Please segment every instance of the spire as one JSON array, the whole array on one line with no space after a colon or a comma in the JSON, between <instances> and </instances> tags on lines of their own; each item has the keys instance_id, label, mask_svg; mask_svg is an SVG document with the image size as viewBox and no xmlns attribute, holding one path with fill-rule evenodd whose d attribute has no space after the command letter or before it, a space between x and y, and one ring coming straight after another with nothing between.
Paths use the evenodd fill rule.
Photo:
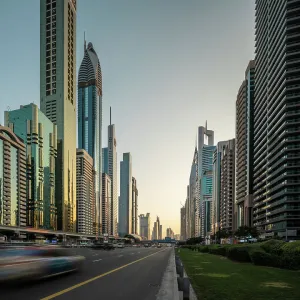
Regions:
<instances>
[{"instance_id":1,"label":"spire","mask_svg":"<svg viewBox=\"0 0 300 300\"><path fill-rule=\"evenodd\" d=\"M110 107L110 126L111 124L111 105Z\"/></svg>"},{"instance_id":2,"label":"spire","mask_svg":"<svg viewBox=\"0 0 300 300\"><path fill-rule=\"evenodd\" d=\"M86 50L86 43L85 34L85 30L84 32L84 53Z\"/></svg>"},{"instance_id":3,"label":"spire","mask_svg":"<svg viewBox=\"0 0 300 300\"><path fill-rule=\"evenodd\" d=\"M206 119L205 128L205 132L207 132L207 121Z\"/></svg>"},{"instance_id":4,"label":"spire","mask_svg":"<svg viewBox=\"0 0 300 300\"><path fill-rule=\"evenodd\" d=\"M196 132L195 143L195 149L197 149L197 134Z\"/></svg>"}]
</instances>

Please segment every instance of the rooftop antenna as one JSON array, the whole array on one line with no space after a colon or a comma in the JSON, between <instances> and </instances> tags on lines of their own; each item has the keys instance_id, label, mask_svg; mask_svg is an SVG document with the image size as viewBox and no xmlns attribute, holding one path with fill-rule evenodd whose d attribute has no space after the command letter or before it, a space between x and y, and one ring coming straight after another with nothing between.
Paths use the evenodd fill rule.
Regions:
<instances>
[{"instance_id":1,"label":"rooftop antenna","mask_svg":"<svg viewBox=\"0 0 300 300\"><path fill-rule=\"evenodd\" d=\"M205 128L206 133L207 131L207 121L206 119Z\"/></svg>"},{"instance_id":2,"label":"rooftop antenna","mask_svg":"<svg viewBox=\"0 0 300 300\"><path fill-rule=\"evenodd\" d=\"M110 126L111 124L111 105L110 107Z\"/></svg>"},{"instance_id":3,"label":"rooftop antenna","mask_svg":"<svg viewBox=\"0 0 300 300\"><path fill-rule=\"evenodd\" d=\"M85 34L85 30L84 32L84 53L86 50L86 43Z\"/></svg>"}]
</instances>

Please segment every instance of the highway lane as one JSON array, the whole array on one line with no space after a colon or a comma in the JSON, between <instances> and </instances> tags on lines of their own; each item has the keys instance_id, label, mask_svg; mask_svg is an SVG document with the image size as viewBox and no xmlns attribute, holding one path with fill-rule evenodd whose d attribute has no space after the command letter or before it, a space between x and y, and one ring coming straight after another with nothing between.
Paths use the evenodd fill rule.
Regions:
<instances>
[{"instance_id":1,"label":"highway lane","mask_svg":"<svg viewBox=\"0 0 300 300\"><path fill-rule=\"evenodd\" d=\"M32 300L39 299L48 300L52 299L65 300L77 300L81 299L94 300L92 299L129 300L135 299L140 300L155 300L155 296L158 292L163 275L166 268L171 251L171 248L131 248L117 249L109 251L86 249L71 249L74 253L85 256L86 260L81 271L23 286L1 288L0 295L5 295L3 299L12 300L22 299L23 300Z\"/></svg>"}]
</instances>

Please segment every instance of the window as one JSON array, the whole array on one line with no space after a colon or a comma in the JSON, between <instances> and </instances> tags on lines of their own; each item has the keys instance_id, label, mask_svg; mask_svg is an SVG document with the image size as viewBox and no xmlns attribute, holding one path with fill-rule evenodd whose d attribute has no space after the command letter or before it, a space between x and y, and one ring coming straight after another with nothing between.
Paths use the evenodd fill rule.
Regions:
<instances>
[{"instance_id":1,"label":"window","mask_svg":"<svg viewBox=\"0 0 300 300\"><path fill-rule=\"evenodd\" d=\"M46 10L50 10L51 9L51 5L49 4L46 6Z\"/></svg>"},{"instance_id":2,"label":"window","mask_svg":"<svg viewBox=\"0 0 300 300\"><path fill-rule=\"evenodd\" d=\"M48 11L46 13L46 17L50 17L51 13L52 12Z\"/></svg>"},{"instance_id":3,"label":"window","mask_svg":"<svg viewBox=\"0 0 300 300\"><path fill-rule=\"evenodd\" d=\"M46 26L46 30L50 30L50 24L47 24Z\"/></svg>"},{"instance_id":4,"label":"window","mask_svg":"<svg viewBox=\"0 0 300 300\"><path fill-rule=\"evenodd\" d=\"M51 32L49 30L48 32L47 30L46 35L47 38L51 36Z\"/></svg>"},{"instance_id":5,"label":"window","mask_svg":"<svg viewBox=\"0 0 300 300\"><path fill-rule=\"evenodd\" d=\"M50 71L47 71L46 74L47 77L50 76Z\"/></svg>"},{"instance_id":6,"label":"window","mask_svg":"<svg viewBox=\"0 0 300 300\"><path fill-rule=\"evenodd\" d=\"M56 76L52 76L52 81L56 81Z\"/></svg>"},{"instance_id":7,"label":"window","mask_svg":"<svg viewBox=\"0 0 300 300\"><path fill-rule=\"evenodd\" d=\"M55 75L56 74L56 70L52 70L52 74Z\"/></svg>"},{"instance_id":8,"label":"window","mask_svg":"<svg viewBox=\"0 0 300 300\"><path fill-rule=\"evenodd\" d=\"M56 88L56 83L53 83L52 86L52 88Z\"/></svg>"},{"instance_id":9,"label":"window","mask_svg":"<svg viewBox=\"0 0 300 300\"><path fill-rule=\"evenodd\" d=\"M50 44L47 44L46 49L46 50L50 50Z\"/></svg>"},{"instance_id":10,"label":"window","mask_svg":"<svg viewBox=\"0 0 300 300\"><path fill-rule=\"evenodd\" d=\"M52 44L52 48L56 48L56 42L53 42Z\"/></svg>"},{"instance_id":11,"label":"window","mask_svg":"<svg viewBox=\"0 0 300 300\"><path fill-rule=\"evenodd\" d=\"M50 88L50 84L47 84L46 87L47 90L51 89Z\"/></svg>"},{"instance_id":12,"label":"window","mask_svg":"<svg viewBox=\"0 0 300 300\"><path fill-rule=\"evenodd\" d=\"M50 63L51 60L50 57L47 57L46 59L46 63Z\"/></svg>"},{"instance_id":13,"label":"window","mask_svg":"<svg viewBox=\"0 0 300 300\"><path fill-rule=\"evenodd\" d=\"M46 43L50 43L50 38L49 36L46 40Z\"/></svg>"},{"instance_id":14,"label":"window","mask_svg":"<svg viewBox=\"0 0 300 300\"><path fill-rule=\"evenodd\" d=\"M47 84L50 83L50 77L47 77L46 82Z\"/></svg>"},{"instance_id":15,"label":"window","mask_svg":"<svg viewBox=\"0 0 300 300\"><path fill-rule=\"evenodd\" d=\"M55 35L56 31L55 29L52 29L52 34Z\"/></svg>"},{"instance_id":16,"label":"window","mask_svg":"<svg viewBox=\"0 0 300 300\"><path fill-rule=\"evenodd\" d=\"M56 62L52 63L52 67L55 68L56 68L56 63L54 63Z\"/></svg>"},{"instance_id":17,"label":"window","mask_svg":"<svg viewBox=\"0 0 300 300\"><path fill-rule=\"evenodd\" d=\"M50 91L46 91L46 96L49 96L50 95Z\"/></svg>"},{"instance_id":18,"label":"window","mask_svg":"<svg viewBox=\"0 0 300 300\"><path fill-rule=\"evenodd\" d=\"M55 34L52 38L53 41L56 41L56 36Z\"/></svg>"},{"instance_id":19,"label":"window","mask_svg":"<svg viewBox=\"0 0 300 300\"><path fill-rule=\"evenodd\" d=\"M50 64L48 64L47 63L46 68L47 71L50 70Z\"/></svg>"},{"instance_id":20,"label":"window","mask_svg":"<svg viewBox=\"0 0 300 300\"><path fill-rule=\"evenodd\" d=\"M53 94L56 94L56 89L53 89Z\"/></svg>"},{"instance_id":21,"label":"window","mask_svg":"<svg viewBox=\"0 0 300 300\"><path fill-rule=\"evenodd\" d=\"M46 51L46 56L49 57L50 55L50 51Z\"/></svg>"},{"instance_id":22,"label":"window","mask_svg":"<svg viewBox=\"0 0 300 300\"><path fill-rule=\"evenodd\" d=\"M52 54L56 54L56 49L53 49L52 52Z\"/></svg>"},{"instance_id":23,"label":"window","mask_svg":"<svg viewBox=\"0 0 300 300\"><path fill-rule=\"evenodd\" d=\"M56 56L52 56L52 61L55 62L56 62Z\"/></svg>"}]
</instances>

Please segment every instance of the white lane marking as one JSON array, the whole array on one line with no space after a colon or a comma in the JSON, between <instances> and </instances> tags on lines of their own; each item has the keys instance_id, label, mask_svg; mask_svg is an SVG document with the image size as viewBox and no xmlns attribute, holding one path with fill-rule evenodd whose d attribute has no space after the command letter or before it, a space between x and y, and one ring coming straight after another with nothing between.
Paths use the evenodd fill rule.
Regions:
<instances>
[{"instance_id":1,"label":"white lane marking","mask_svg":"<svg viewBox=\"0 0 300 300\"><path fill-rule=\"evenodd\" d=\"M92 262L97 262L103 260L101 259L97 259L99 260L95 260Z\"/></svg>"},{"instance_id":2,"label":"white lane marking","mask_svg":"<svg viewBox=\"0 0 300 300\"><path fill-rule=\"evenodd\" d=\"M123 255L119 255L118 257L121 258L119 257L123 257Z\"/></svg>"}]
</instances>

